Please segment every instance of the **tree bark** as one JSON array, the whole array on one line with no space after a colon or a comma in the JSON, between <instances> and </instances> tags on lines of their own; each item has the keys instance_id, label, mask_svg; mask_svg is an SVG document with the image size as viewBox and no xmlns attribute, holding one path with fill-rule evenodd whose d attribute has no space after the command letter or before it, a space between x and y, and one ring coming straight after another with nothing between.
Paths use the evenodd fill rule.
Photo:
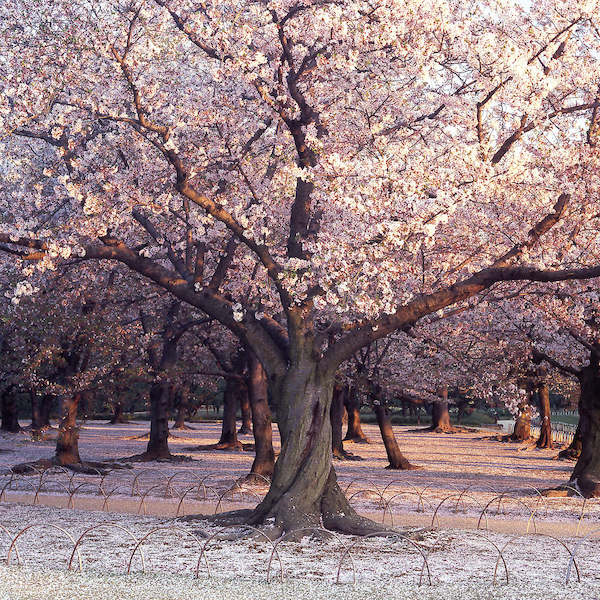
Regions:
<instances>
[{"instance_id":1,"label":"tree bark","mask_svg":"<svg viewBox=\"0 0 600 600\"><path fill-rule=\"evenodd\" d=\"M346 394L346 387L339 384L335 384L333 391L330 413L330 418L332 430L332 451L333 457L339 460L360 460L360 458L345 450L343 444L343 433L344 401Z\"/></svg>"},{"instance_id":2,"label":"tree bark","mask_svg":"<svg viewBox=\"0 0 600 600\"><path fill-rule=\"evenodd\" d=\"M436 401L432 403L432 421L431 430L440 433L445 433L453 431L448 410L447 389L444 387L441 394L442 398L440 401Z\"/></svg>"},{"instance_id":3,"label":"tree bark","mask_svg":"<svg viewBox=\"0 0 600 600\"><path fill-rule=\"evenodd\" d=\"M170 388L169 383L162 381L155 381L150 388L151 424L150 436L145 455L145 460L168 459L172 458L168 445L168 408Z\"/></svg>"},{"instance_id":4,"label":"tree bark","mask_svg":"<svg viewBox=\"0 0 600 600\"><path fill-rule=\"evenodd\" d=\"M369 441L362 429L360 417L360 402L354 388L349 388L345 394L344 401L348 417L347 432L344 438L344 441L351 441L357 443L369 443Z\"/></svg>"},{"instance_id":5,"label":"tree bark","mask_svg":"<svg viewBox=\"0 0 600 600\"><path fill-rule=\"evenodd\" d=\"M174 425L174 429L186 429L185 420L189 410L189 397L190 391L188 385L184 385L180 387L179 396L179 401L177 407L177 413Z\"/></svg>"},{"instance_id":6,"label":"tree bark","mask_svg":"<svg viewBox=\"0 0 600 600\"><path fill-rule=\"evenodd\" d=\"M581 454L574 468L571 478L571 484L576 484L582 494L586 497L600 497L600 368L598 354L592 351L590 359L590 364L582 369L580 377L581 393L580 406Z\"/></svg>"},{"instance_id":7,"label":"tree bark","mask_svg":"<svg viewBox=\"0 0 600 600\"><path fill-rule=\"evenodd\" d=\"M240 401L241 415L242 423L240 429L238 430L238 434L243 435L252 433L252 416L251 405L249 397L249 391L247 387L244 389L240 389Z\"/></svg>"},{"instance_id":8,"label":"tree bark","mask_svg":"<svg viewBox=\"0 0 600 600\"><path fill-rule=\"evenodd\" d=\"M14 388L11 386L4 390L2 394L2 404L1 408L2 418L0 430L12 433L17 433L21 431L21 428L18 421L18 417L16 400Z\"/></svg>"},{"instance_id":9,"label":"tree bark","mask_svg":"<svg viewBox=\"0 0 600 600\"><path fill-rule=\"evenodd\" d=\"M516 418L514 430L510 437L511 441L528 441L531 437L531 407L528 399L519 405L517 418Z\"/></svg>"},{"instance_id":10,"label":"tree bark","mask_svg":"<svg viewBox=\"0 0 600 600\"><path fill-rule=\"evenodd\" d=\"M223 417L221 435L215 449L231 449L242 450L242 445L237 437L237 416L238 398L240 383L232 379L227 379L223 399Z\"/></svg>"},{"instance_id":11,"label":"tree bark","mask_svg":"<svg viewBox=\"0 0 600 600\"><path fill-rule=\"evenodd\" d=\"M55 462L60 465L69 465L81 463L78 446L79 433L79 429L76 422L77 413L81 396L79 392L70 397L65 397L62 403L64 413L59 427L55 455Z\"/></svg>"},{"instance_id":12,"label":"tree bark","mask_svg":"<svg viewBox=\"0 0 600 600\"><path fill-rule=\"evenodd\" d=\"M334 374L320 369L311 349L305 349L300 343L292 349L292 359L285 375L273 378L270 382L273 395L276 402L279 428L282 442L282 450L275 465L272 482L269 491L263 500L245 521L251 524L264 523L266 519L274 518L275 528L283 532L305 527L323 527L351 534L362 534L381 531L383 527L370 520L357 515L339 488L332 465L331 444L331 428L329 416L334 379Z\"/></svg>"},{"instance_id":13,"label":"tree bark","mask_svg":"<svg viewBox=\"0 0 600 600\"><path fill-rule=\"evenodd\" d=\"M41 409L40 396L32 390L30 391L32 420L31 427L32 431L38 432L42 429L43 425L42 420Z\"/></svg>"},{"instance_id":14,"label":"tree bark","mask_svg":"<svg viewBox=\"0 0 600 600\"><path fill-rule=\"evenodd\" d=\"M253 431L255 442L255 458L252 465L250 475L257 475L271 479L273 475L275 456L272 441L272 417L268 402L268 386L266 373L260 363L252 352L248 352L248 398L251 408Z\"/></svg>"},{"instance_id":15,"label":"tree bark","mask_svg":"<svg viewBox=\"0 0 600 600\"><path fill-rule=\"evenodd\" d=\"M536 444L538 448L545 448L552 449L553 447L551 421L551 414L549 392L548 384L544 381L538 385L538 397L540 412L540 435Z\"/></svg>"},{"instance_id":16,"label":"tree bark","mask_svg":"<svg viewBox=\"0 0 600 600\"><path fill-rule=\"evenodd\" d=\"M389 413L387 409L383 404L378 403L373 405L373 409L375 413L380 430L389 463L386 469L405 470L413 470L417 468L408 461L401 452L396 439L391 422Z\"/></svg>"}]
</instances>

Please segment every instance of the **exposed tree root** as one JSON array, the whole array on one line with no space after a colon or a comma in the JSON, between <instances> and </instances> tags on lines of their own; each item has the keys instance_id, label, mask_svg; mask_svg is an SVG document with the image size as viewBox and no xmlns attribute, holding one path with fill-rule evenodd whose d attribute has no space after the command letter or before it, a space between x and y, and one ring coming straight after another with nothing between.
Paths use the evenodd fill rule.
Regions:
<instances>
[{"instance_id":1,"label":"exposed tree root","mask_svg":"<svg viewBox=\"0 0 600 600\"><path fill-rule=\"evenodd\" d=\"M577 449L571 447L567 447L559 452L556 458L562 460L576 461L580 458L581 451Z\"/></svg>"},{"instance_id":2,"label":"exposed tree root","mask_svg":"<svg viewBox=\"0 0 600 600\"><path fill-rule=\"evenodd\" d=\"M255 444L243 443L238 441L237 443L221 443L201 445L183 448L183 451L189 452L192 451L225 451L232 452L255 451Z\"/></svg>"},{"instance_id":3,"label":"exposed tree root","mask_svg":"<svg viewBox=\"0 0 600 600\"><path fill-rule=\"evenodd\" d=\"M355 461L359 461L363 460L363 458L350 452L343 449L335 448L332 453L334 459L341 460Z\"/></svg>"},{"instance_id":4,"label":"exposed tree root","mask_svg":"<svg viewBox=\"0 0 600 600\"><path fill-rule=\"evenodd\" d=\"M129 436L121 438L122 439L128 441L149 441L150 437L150 432L146 432L146 433L138 435L133 436ZM174 434L169 433L168 435L168 439L182 439L178 436Z\"/></svg>"},{"instance_id":5,"label":"exposed tree root","mask_svg":"<svg viewBox=\"0 0 600 600\"><path fill-rule=\"evenodd\" d=\"M361 437L355 436L357 437L346 437L342 440L345 442L350 442L360 444L370 444L372 443L369 438L365 437Z\"/></svg>"},{"instance_id":6,"label":"exposed tree root","mask_svg":"<svg viewBox=\"0 0 600 600\"><path fill-rule=\"evenodd\" d=\"M399 466L395 466L390 464L385 467L386 470L423 470L425 467L418 465L414 465L407 461L403 461Z\"/></svg>"},{"instance_id":7,"label":"exposed tree root","mask_svg":"<svg viewBox=\"0 0 600 600\"><path fill-rule=\"evenodd\" d=\"M185 424L179 425L175 425L171 428L172 430L183 431L193 431L197 429L195 428L190 426L184 423Z\"/></svg>"},{"instance_id":8,"label":"exposed tree root","mask_svg":"<svg viewBox=\"0 0 600 600\"><path fill-rule=\"evenodd\" d=\"M16 465L11 468L12 472L24 475L35 474L56 467L60 466L78 473L94 475L104 475L115 469L131 468L131 465L122 465L116 464L112 461L106 462L84 461L72 463L63 463L55 457L51 459L40 459L36 461L21 463Z\"/></svg>"},{"instance_id":9,"label":"exposed tree root","mask_svg":"<svg viewBox=\"0 0 600 600\"><path fill-rule=\"evenodd\" d=\"M154 461L161 462L192 462L194 459L190 457L181 455L174 455L170 453L146 451L145 452L127 457L116 459L119 462L150 462Z\"/></svg>"},{"instance_id":10,"label":"exposed tree root","mask_svg":"<svg viewBox=\"0 0 600 600\"><path fill-rule=\"evenodd\" d=\"M418 428L410 431L416 433L442 433L446 434L465 433L475 433L479 430L475 428L467 428L469 427L451 425L450 427L435 427L431 426L424 428Z\"/></svg>"}]
</instances>

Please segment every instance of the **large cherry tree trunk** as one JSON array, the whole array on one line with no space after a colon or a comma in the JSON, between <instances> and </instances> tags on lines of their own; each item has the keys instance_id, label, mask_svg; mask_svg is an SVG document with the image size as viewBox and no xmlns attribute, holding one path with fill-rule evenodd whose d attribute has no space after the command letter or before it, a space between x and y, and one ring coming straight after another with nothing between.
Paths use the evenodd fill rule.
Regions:
<instances>
[{"instance_id":1,"label":"large cherry tree trunk","mask_svg":"<svg viewBox=\"0 0 600 600\"><path fill-rule=\"evenodd\" d=\"M255 458L251 468L250 477L256 475L270 479L273 475L275 456L272 441L272 417L268 402L268 385L266 373L254 354L249 351L248 356L248 398L251 405L252 423L255 442Z\"/></svg>"},{"instance_id":2,"label":"large cherry tree trunk","mask_svg":"<svg viewBox=\"0 0 600 600\"><path fill-rule=\"evenodd\" d=\"M352 534L362 534L380 530L376 523L357 515L339 488L332 465L331 442L331 428L329 416L335 373L320 369L311 349L298 345L292 349L292 359L285 375L272 378L271 387L277 406L278 421L282 444L282 450L275 464L271 486L267 494L248 520L252 524L262 523L269 518L274 518L276 529L288 531L304 527L324 527Z\"/></svg>"},{"instance_id":3,"label":"large cherry tree trunk","mask_svg":"<svg viewBox=\"0 0 600 600\"><path fill-rule=\"evenodd\" d=\"M453 428L450 421L450 417L448 408L447 389L444 387L441 394L441 400L432 403L432 421L431 430L436 432L443 433L451 432Z\"/></svg>"},{"instance_id":4,"label":"large cherry tree trunk","mask_svg":"<svg viewBox=\"0 0 600 600\"><path fill-rule=\"evenodd\" d=\"M548 385L544 380L538 387L538 397L540 413L540 435L536 444L538 448L545 448L552 449L553 447L551 421L551 411Z\"/></svg>"},{"instance_id":5,"label":"large cherry tree trunk","mask_svg":"<svg viewBox=\"0 0 600 600\"><path fill-rule=\"evenodd\" d=\"M373 407L380 430L389 463L386 469L405 470L412 470L417 468L408 461L401 452L394 433L389 413L386 406L380 403L375 403Z\"/></svg>"},{"instance_id":6,"label":"large cherry tree trunk","mask_svg":"<svg viewBox=\"0 0 600 600\"><path fill-rule=\"evenodd\" d=\"M21 428L18 421L17 403L16 402L15 389L11 386L2 391L1 414L1 422L0 429L7 432L14 433L20 432Z\"/></svg>"},{"instance_id":7,"label":"large cherry tree trunk","mask_svg":"<svg viewBox=\"0 0 600 600\"><path fill-rule=\"evenodd\" d=\"M350 441L358 443L369 443L369 441L362 429L360 417L360 401L354 388L350 388L345 395L344 401L348 417L347 431L343 441Z\"/></svg>"},{"instance_id":8,"label":"large cherry tree trunk","mask_svg":"<svg viewBox=\"0 0 600 600\"><path fill-rule=\"evenodd\" d=\"M600 366L597 352L591 352L590 364L582 369L580 379L581 384L580 417L581 443L582 447L580 456L571 475L571 482L577 485L582 494L587 497L600 497Z\"/></svg>"},{"instance_id":9,"label":"large cherry tree trunk","mask_svg":"<svg viewBox=\"0 0 600 600\"><path fill-rule=\"evenodd\" d=\"M79 430L76 421L78 409L81 398L81 394L77 393L72 396L64 398L62 403L63 409L63 417L59 425L55 456L55 462L60 465L71 465L81 463L78 446Z\"/></svg>"}]
</instances>

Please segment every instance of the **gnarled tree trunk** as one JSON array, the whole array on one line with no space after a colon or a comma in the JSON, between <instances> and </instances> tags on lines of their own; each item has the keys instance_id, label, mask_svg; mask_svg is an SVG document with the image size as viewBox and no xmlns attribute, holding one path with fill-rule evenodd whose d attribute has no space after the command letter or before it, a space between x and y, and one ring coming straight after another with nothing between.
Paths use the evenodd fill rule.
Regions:
<instances>
[{"instance_id":1,"label":"gnarled tree trunk","mask_svg":"<svg viewBox=\"0 0 600 600\"><path fill-rule=\"evenodd\" d=\"M369 441L362 429L360 417L360 401L354 388L350 388L345 395L344 402L348 416L347 431L343 441L350 441L358 443L369 443Z\"/></svg>"},{"instance_id":2,"label":"gnarled tree trunk","mask_svg":"<svg viewBox=\"0 0 600 600\"><path fill-rule=\"evenodd\" d=\"M14 433L22 431L18 421L17 405L14 387L10 386L2 392L2 404L1 408L2 418L0 429L7 432Z\"/></svg>"},{"instance_id":3,"label":"gnarled tree trunk","mask_svg":"<svg viewBox=\"0 0 600 600\"><path fill-rule=\"evenodd\" d=\"M412 470L417 468L408 461L401 452L394 434L388 410L383 404L375 403L373 406L384 444L389 464L385 469L408 470Z\"/></svg>"},{"instance_id":4,"label":"gnarled tree trunk","mask_svg":"<svg viewBox=\"0 0 600 600\"><path fill-rule=\"evenodd\" d=\"M255 442L255 458L251 468L250 477L256 475L270 479L273 473L275 458L272 442L272 417L268 402L268 386L266 374L262 366L253 353L248 352L248 398L251 405L252 423Z\"/></svg>"},{"instance_id":5,"label":"gnarled tree trunk","mask_svg":"<svg viewBox=\"0 0 600 600\"><path fill-rule=\"evenodd\" d=\"M590 364L582 369L580 379L581 388L580 411L580 424L582 451L571 476L571 483L576 484L583 495L587 497L600 497L600 367L598 353L592 351L590 359Z\"/></svg>"},{"instance_id":6,"label":"gnarled tree trunk","mask_svg":"<svg viewBox=\"0 0 600 600\"><path fill-rule=\"evenodd\" d=\"M275 465L273 477L269 491L263 500L246 520L251 524L263 523L267 519L274 518L276 529L288 531L304 527L324 527L352 534L361 534L381 530L381 526L368 519L358 516L339 488L332 465L331 444L331 429L329 415L335 373L321 370L311 350L297 345L293 350L293 357L285 375L273 379L271 383L278 410L278 421L282 444L282 451Z\"/></svg>"}]
</instances>

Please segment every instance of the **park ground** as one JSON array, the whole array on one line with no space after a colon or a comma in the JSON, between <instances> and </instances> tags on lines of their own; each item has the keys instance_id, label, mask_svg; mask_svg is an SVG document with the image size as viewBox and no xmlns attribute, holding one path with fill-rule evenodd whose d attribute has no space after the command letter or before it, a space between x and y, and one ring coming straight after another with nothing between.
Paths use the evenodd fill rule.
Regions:
<instances>
[{"instance_id":1,"label":"park ground","mask_svg":"<svg viewBox=\"0 0 600 600\"><path fill-rule=\"evenodd\" d=\"M357 510L402 532L399 537L361 539L308 532L301 542L282 541L276 545L258 538L237 537L240 531L218 529L205 521L174 518L255 504L266 491L266 485L247 485L240 480L250 470L252 452L197 452L187 448L218 441L219 423L193 423L194 430L175 432L169 443L173 452L194 459L183 462L135 464L132 469L113 471L105 477L58 472L13 478L7 473L0 480L4 493L0 498L0 556L6 558L10 548L10 565L0 565L0 599L78 598L166 599L275 598L417 598L425 600L443 598L600 598L600 501L585 501L581 498L544 498L538 492L567 482L573 464L556 460L557 450L537 450L530 445L506 443L490 439L497 433L483 430L452 434L432 434L410 427L394 427L400 444L408 458L423 469L407 472L385 470L385 453L375 426L364 427L373 444L347 444L346 448L364 459L334 463L340 481ZM140 422L114 426L88 421L81 431L80 452L83 459L102 460L139 453L144 447L148 423ZM47 441L33 442L24 434L0 437L0 468L53 454L52 430Z\"/></svg>"}]
</instances>

